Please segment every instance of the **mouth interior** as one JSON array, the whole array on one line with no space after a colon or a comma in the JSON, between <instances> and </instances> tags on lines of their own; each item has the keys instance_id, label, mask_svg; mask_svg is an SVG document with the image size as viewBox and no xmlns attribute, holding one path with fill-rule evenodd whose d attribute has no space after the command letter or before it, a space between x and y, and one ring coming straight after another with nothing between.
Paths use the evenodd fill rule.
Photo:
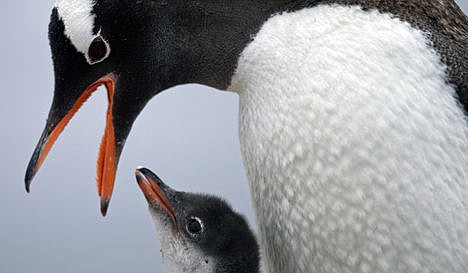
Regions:
<instances>
[{"instance_id":1,"label":"mouth interior","mask_svg":"<svg viewBox=\"0 0 468 273\"><path fill-rule=\"evenodd\" d=\"M176 229L178 227L177 223L177 219L175 215L174 211L169 202L165 194L161 188L152 179L138 170L136 172L136 177L140 188L144 194L146 198L151 205L160 209L167 213L170 217Z\"/></svg>"}]
</instances>

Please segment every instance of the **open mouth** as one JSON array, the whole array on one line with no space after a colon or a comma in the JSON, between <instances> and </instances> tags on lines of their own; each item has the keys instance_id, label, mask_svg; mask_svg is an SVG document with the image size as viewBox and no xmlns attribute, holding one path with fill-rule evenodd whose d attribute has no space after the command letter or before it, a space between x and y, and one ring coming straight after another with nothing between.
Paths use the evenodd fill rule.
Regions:
<instances>
[{"instance_id":1,"label":"open mouth","mask_svg":"<svg viewBox=\"0 0 468 273\"><path fill-rule=\"evenodd\" d=\"M167 197L166 193L169 188L153 173L149 170L145 168L138 168L135 172L136 178L139 186L145 196L147 200L150 205L159 209L166 213L171 219L176 230L178 226L177 223L177 219L175 215L174 211Z\"/></svg>"},{"instance_id":2,"label":"open mouth","mask_svg":"<svg viewBox=\"0 0 468 273\"><path fill-rule=\"evenodd\" d=\"M86 101L99 86L104 85L107 90L108 105L106 117L106 124L104 134L102 139L97 164L97 183L98 193L101 198L101 213L105 216L110 201L114 185L117 163L115 140L115 135L112 112L115 87L115 76L111 73L99 79L88 87L75 102L69 111L55 124L47 124L30 161L27 170L25 180L26 191L30 192L30 185L33 178L42 164L58 137L72 118Z\"/></svg>"}]
</instances>

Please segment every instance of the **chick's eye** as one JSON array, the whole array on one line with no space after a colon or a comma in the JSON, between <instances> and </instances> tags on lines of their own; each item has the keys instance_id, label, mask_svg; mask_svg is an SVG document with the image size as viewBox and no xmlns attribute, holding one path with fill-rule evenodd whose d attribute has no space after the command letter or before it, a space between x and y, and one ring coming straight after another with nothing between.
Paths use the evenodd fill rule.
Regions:
<instances>
[{"instance_id":1,"label":"chick's eye","mask_svg":"<svg viewBox=\"0 0 468 273\"><path fill-rule=\"evenodd\" d=\"M101 36L97 36L92 42L89 47L88 52L88 62L91 64L97 63L103 61L108 55L109 47L107 43Z\"/></svg>"},{"instance_id":2,"label":"chick's eye","mask_svg":"<svg viewBox=\"0 0 468 273\"><path fill-rule=\"evenodd\" d=\"M199 234L202 230L202 224L200 219L196 218L192 218L188 220L187 225L187 231L192 234Z\"/></svg>"}]
</instances>

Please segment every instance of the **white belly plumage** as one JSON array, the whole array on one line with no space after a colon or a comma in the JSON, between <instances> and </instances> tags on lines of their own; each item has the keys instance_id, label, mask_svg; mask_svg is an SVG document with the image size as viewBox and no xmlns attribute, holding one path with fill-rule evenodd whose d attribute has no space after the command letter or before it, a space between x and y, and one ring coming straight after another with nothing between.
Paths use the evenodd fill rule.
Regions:
<instances>
[{"instance_id":1,"label":"white belly plumage","mask_svg":"<svg viewBox=\"0 0 468 273\"><path fill-rule=\"evenodd\" d=\"M401 21L376 11L364 12L359 7L320 6L274 16L265 23L253 41L243 52L229 89L240 95L240 140L258 222L263 255L268 272L287 273L299 272L316 273L343 272L468 272L468 123L455 97L455 90L445 82L445 69L424 34Z\"/></svg>"}]
</instances>

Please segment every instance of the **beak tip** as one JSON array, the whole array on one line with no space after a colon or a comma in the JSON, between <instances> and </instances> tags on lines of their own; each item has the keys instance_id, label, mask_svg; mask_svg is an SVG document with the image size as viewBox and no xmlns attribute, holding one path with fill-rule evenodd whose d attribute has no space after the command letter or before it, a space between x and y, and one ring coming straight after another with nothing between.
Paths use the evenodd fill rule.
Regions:
<instances>
[{"instance_id":1,"label":"beak tip","mask_svg":"<svg viewBox=\"0 0 468 273\"><path fill-rule=\"evenodd\" d=\"M136 173L136 179L138 184L141 184L143 181L140 175L141 174Z\"/></svg>"},{"instance_id":2,"label":"beak tip","mask_svg":"<svg viewBox=\"0 0 468 273\"><path fill-rule=\"evenodd\" d=\"M153 173L148 169L147 168L142 166L138 166L135 171L135 175L137 180L137 183L140 184L146 181L146 180L150 173L151 174Z\"/></svg>"},{"instance_id":3,"label":"beak tip","mask_svg":"<svg viewBox=\"0 0 468 273\"><path fill-rule=\"evenodd\" d=\"M101 200L101 212L102 216L106 216L110 201L110 199L108 198L102 197Z\"/></svg>"},{"instance_id":4,"label":"beak tip","mask_svg":"<svg viewBox=\"0 0 468 273\"><path fill-rule=\"evenodd\" d=\"M136 169L136 173L141 173L143 174L149 171L146 167L140 166L139 165Z\"/></svg>"},{"instance_id":5,"label":"beak tip","mask_svg":"<svg viewBox=\"0 0 468 273\"><path fill-rule=\"evenodd\" d=\"M143 170L146 168L142 167L137 167L135 171L135 176L138 184L141 184L143 181L143 177L141 176L144 176Z\"/></svg>"},{"instance_id":6,"label":"beak tip","mask_svg":"<svg viewBox=\"0 0 468 273\"><path fill-rule=\"evenodd\" d=\"M25 178L25 189L27 193L30 193L30 187L32 180L32 176L31 176L29 171L28 171Z\"/></svg>"}]
</instances>

